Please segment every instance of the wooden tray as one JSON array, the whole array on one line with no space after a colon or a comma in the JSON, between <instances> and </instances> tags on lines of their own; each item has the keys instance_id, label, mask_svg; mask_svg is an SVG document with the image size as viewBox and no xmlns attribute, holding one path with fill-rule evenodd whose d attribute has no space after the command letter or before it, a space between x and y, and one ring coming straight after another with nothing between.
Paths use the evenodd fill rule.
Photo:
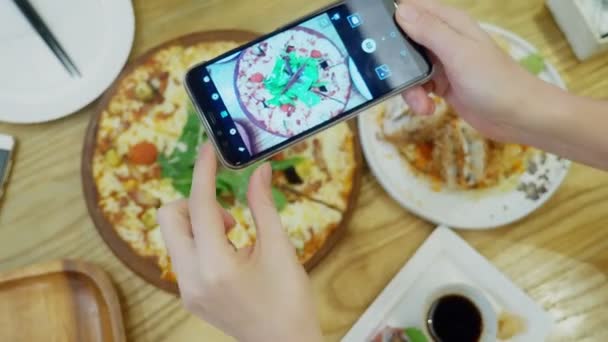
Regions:
<instances>
[{"instance_id":1,"label":"wooden tray","mask_svg":"<svg viewBox=\"0 0 608 342\"><path fill-rule=\"evenodd\" d=\"M226 31L214 31L193 33L164 43L150 50L130 63L117 79L112 87L105 93L92 117L86 133L81 164L83 186L88 210L99 233L117 257L129 268L148 282L163 290L179 295L179 290L176 283L161 278L162 270L158 267L156 257L144 257L135 252L117 233L98 206L98 193L93 177L92 165L93 153L95 149L99 118L116 92L118 84L137 67L158 51L173 45L189 46L204 42L209 42L221 40L251 41L260 35L249 31L228 30ZM328 238L322 248L304 265L307 270L311 270L315 266L326 256L343 234L351 216L357 197L360 185L361 169L363 161L355 124L353 120L350 124L355 137L355 155L357 167L355 173L352 193L341 223Z\"/></svg>"},{"instance_id":2,"label":"wooden tray","mask_svg":"<svg viewBox=\"0 0 608 342\"><path fill-rule=\"evenodd\" d=\"M102 270L93 265L82 262L65 260L35 265L0 275L0 339L4 341L18 342L55 341L69 342L73 341L84 342L125 342L125 337L121 312L117 295L111 282Z\"/></svg>"}]
</instances>

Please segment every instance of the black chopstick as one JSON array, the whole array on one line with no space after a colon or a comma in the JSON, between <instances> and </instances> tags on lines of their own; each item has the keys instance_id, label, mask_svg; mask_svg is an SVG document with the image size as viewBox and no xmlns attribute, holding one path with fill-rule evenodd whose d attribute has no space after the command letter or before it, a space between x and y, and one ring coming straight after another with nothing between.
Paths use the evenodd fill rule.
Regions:
<instances>
[{"instance_id":1,"label":"black chopstick","mask_svg":"<svg viewBox=\"0 0 608 342\"><path fill-rule=\"evenodd\" d=\"M29 2L28 0L14 0L14 2L31 25L37 32L51 50L59 60L71 76L81 77L80 72L73 61L62 47L43 20Z\"/></svg>"}]
</instances>

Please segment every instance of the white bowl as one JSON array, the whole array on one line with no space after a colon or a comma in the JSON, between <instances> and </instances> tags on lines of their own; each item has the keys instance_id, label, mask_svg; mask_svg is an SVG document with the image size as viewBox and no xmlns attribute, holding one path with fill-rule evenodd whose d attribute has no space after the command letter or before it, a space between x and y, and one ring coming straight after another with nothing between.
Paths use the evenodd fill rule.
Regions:
<instances>
[{"instance_id":1,"label":"white bowl","mask_svg":"<svg viewBox=\"0 0 608 342\"><path fill-rule=\"evenodd\" d=\"M571 163L555 155L538 153L532 158L535 164L534 173L528 170L513 182L511 186L503 188L499 187L481 190L455 190L443 189L436 191L430 181L414 172L401 156L398 150L391 144L378 137L382 131L377 119L381 104L358 117L360 138L363 151L370 168L385 191L402 206L416 215L439 225L446 225L454 228L478 230L497 228L520 220L539 208L552 197L566 177ZM517 60L538 52L534 47L514 34L494 26L481 24L486 31L496 36L500 36L509 43L510 53ZM563 88L566 86L554 67L546 62L546 69L538 76L543 80ZM530 196L526 190L531 188L528 184L543 189L541 196Z\"/></svg>"}]
</instances>

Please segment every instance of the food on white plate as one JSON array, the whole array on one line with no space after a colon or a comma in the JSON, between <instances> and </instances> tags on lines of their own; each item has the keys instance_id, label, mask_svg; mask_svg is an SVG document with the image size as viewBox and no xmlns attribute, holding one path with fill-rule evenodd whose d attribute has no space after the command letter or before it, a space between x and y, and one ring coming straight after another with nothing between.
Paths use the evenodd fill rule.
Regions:
<instances>
[{"instance_id":1,"label":"food on white plate","mask_svg":"<svg viewBox=\"0 0 608 342\"><path fill-rule=\"evenodd\" d=\"M501 143L493 141L484 137L472 127L460 118L442 98L433 96L437 109L431 116L414 115L400 95L390 99L380 106L377 119L382 130L379 138L393 145L415 173L427 178L435 190L447 189L467 190L494 187L524 172L529 158L535 150L522 145Z\"/></svg>"},{"instance_id":2,"label":"food on white plate","mask_svg":"<svg viewBox=\"0 0 608 342\"><path fill-rule=\"evenodd\" d=\"M190 66L238 46L239 42L220 41L184 46L178 44L159 50L121 79L99 118L92 167L98 206L107 222L138 256L155 258L165 280L176 280L156 220L157 209L163 205L189 196L193 169L199 147L207 138L182 86L183 76ZM321 250L349 213L350 199L354 196L358 166L356 138L352 127L345 123L336 126L283 152L271 160L273 171L273 196L286 231L301 262L306 265ZM234 217L238 224L226 234L236 248L252 245L256 236L252 216L247 206L246 193L254 167L238 172L220 168L217 176L216 190L218 200Z\"/></svg>"},{"instance_id":3,"label":"food on white plate","mask_svg":"<svg viewBox=\"0 0 608 342\"><path fill-rule=\"evenodd\" d=\"M427 342L428 340L425 335L422 331L416 328L398 328L386 327L377 334L370 342Z\"/></svg>"},{"instance_id":4,"label":"food on white plate","mask_svg":"<svg viewBox=\"0 0 608 342\"><path fill-rule=\"evenodd\" d=\"M527 329L526 323L522 317L508 312L503 312L499 315L498 324L498 338L502 340L508 340L518 335L525 333Z\"/></svg>"}]
</instances>

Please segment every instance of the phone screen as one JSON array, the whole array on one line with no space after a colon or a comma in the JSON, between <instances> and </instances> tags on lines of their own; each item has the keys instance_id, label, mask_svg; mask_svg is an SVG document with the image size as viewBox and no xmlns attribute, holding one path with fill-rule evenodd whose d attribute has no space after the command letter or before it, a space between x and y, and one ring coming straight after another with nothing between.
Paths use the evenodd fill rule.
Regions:
<instances>
[{"instance_id":1,"label":"phone screen","mask_svg":"<svg viewBox=\"0 0 608 342\"><path fill-rule=\"evenodd\" d=\"M400 89L426 78L430 73L432 68L422 49L406 37L393 20L394 1L352 0L312 16L192 69L186 79L191 96L203 113L224 159L232 165L238 166L271 154L321 127L332 123Z\"/></svg>"}]
</instances>

